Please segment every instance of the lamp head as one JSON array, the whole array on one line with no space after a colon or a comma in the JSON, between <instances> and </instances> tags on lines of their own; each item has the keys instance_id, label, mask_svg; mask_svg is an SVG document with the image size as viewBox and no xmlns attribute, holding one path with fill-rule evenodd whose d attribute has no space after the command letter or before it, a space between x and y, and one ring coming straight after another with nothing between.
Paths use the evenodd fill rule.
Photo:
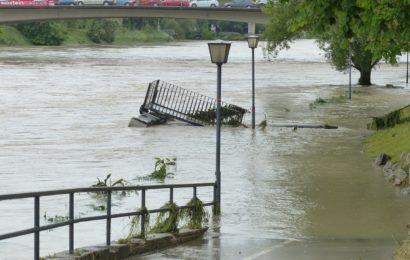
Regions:
<instances>
[{"instance_id":1,"label":"lamp head","mask_svg":"<svg viewBox=\"0 0 410 260\"><path fill-rule=\"evenodd\" d=\"M231 44L230 42L226 42L221 40L216 40L218 41L209 42L208 44L211 60L212 63L221 64L227 63Z\"/></svg>"},{"instance_id":2,"label":"lamp head","mask_svg":"<svg viewBox=\"0 0 410 260\"><path fill-rule=\"evenodd\" d=\"M253 35L249 35L248 38L248 44L249 48L257 48L259 39L259 36Z\"/></svg>"}]
</instances>

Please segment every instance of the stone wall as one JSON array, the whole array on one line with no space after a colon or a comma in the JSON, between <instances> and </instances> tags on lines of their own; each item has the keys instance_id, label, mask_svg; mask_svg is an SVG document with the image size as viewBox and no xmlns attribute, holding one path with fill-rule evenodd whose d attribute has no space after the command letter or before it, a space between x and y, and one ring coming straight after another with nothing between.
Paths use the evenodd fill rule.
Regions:
<instances>
[{"instance_id":1,"label":"stone wall","mask_svg":"<svg viewBox=\"0 0 410 260\"><path fill-rule=\"evenodd\" d=\"M375 165L382 167L382 171L385 178L390 182L396 186L401 188L401 192L404 194L410 194L410 182L409 178L410 174L410 152L402 152L401 155L400 161L396 163L393 163L390 156L386 154L381 154L375 158Z\"/></svg>"},{"instance_id":2,"label":"stone wall","mask_svg":"<svg viewBox=\"0 0 410 260\"><path fill-rule=\"evenodd\" d=\"M70 260L118 260L144 253L152 252L169 247L175 246L200 237L206 232L208 228L204 228L195 230L189 229L180 229L178 233L174 234L163 233L161 234L148 234L146 239L132 239L126 244L120 244L116 242L112 242L110 246L98 245L90 247L77 248L72 255L67 251L55 254L51 256L44 257L41 259Z\"/></svg>"}]
</instances>

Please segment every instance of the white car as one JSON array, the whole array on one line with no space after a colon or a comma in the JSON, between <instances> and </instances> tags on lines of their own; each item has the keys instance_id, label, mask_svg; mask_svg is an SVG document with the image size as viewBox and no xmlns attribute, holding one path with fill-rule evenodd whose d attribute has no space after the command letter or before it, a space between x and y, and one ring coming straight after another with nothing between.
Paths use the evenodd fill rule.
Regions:
<instances>
[{"instance_id":1,"label":"white car","mask_svg":"<svg viewBox=\"0 0 410 260\"><path fill-rule=\"evenodd\" d=\"M218 0L191 0L190 5L190 7L219 7L219 3Z\"/></svg>"}]
</instances>

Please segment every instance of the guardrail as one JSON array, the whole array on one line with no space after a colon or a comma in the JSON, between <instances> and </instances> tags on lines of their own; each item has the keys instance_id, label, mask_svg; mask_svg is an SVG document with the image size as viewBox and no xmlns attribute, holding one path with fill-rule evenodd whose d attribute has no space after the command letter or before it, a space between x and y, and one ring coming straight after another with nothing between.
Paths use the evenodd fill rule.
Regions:
<instances>
[{"instance_id":1,"label":"guardrail","mask_svg":"<svg viewBox=\"0 0 410 260\"><path fill-rule=\"evenodd\" d=\"M30 198L34 198L34 227L5 234L0 234L0 240L3 240L30 234L34 234L34 260L40 260L40 232L43 231L65 226L69 226L69 252L74 253L74 224L82 222L101 220L106 219L106 245L110 245L111 241L111 219L116 218L141 215L141 234L145 236L145 214L156 213L170 211L170 208L151 209L144 212L139 211L111 214L111 207L112 209L111 198L112 192L117 191L141 191L141 209L145 208L146 196L145 192L148 190L169 189L169 200L172 204L174 200L174 189L183 188L193 188L193 198L197 198L197 187L213 187L213 202L203 203L204 206L215 206L215 201L216 183L192 183L190 184L149 185L117 187L94 187L57 190L0 195L0 201ZM67 221L46 225L40 226L40 198L47 196L54 196L57 195L69 195L69 215ZM106 206L106 214L103 215L79 218L74 219L74 193L85 193L101 192L105 192L107 197ZM180 206L179 209L187 208L191 208L191 206Z\"/></svg>"}]
</instances>

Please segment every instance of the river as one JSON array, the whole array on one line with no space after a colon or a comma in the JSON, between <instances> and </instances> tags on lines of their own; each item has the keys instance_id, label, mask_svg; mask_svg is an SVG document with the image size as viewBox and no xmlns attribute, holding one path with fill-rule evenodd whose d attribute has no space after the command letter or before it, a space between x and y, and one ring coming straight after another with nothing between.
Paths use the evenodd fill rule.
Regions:
<instances>
[{"instance_id":1,"label":"river","mask_svg":"<svg viewBox=\"0 0 410 260\"><path fill-rule=\"evenodd\" d=\"M371 132L365 128L369 118L409 104L410 90L405 84L405 63L397 67L382 64L372 73L374 86L369 88L354 86L353 100L327 104L310 109L309 104L319 97L330 98L346 95L348 75L333 70L312 40L301 40L272 60L265 58L262 48L256 49L256 100L257 122L268 119L266 130L223 127L222 132L222 216L211 221L211 229L203 239L149 256L145 258L256 259L389 259L398 242L406 236L405 226L410 217L410 198L401 196L399 191L386 182L367 156L364 140ZM137 115L149 81L160 79L214 97L216 93L216 66L211 64L206 42L196 41L154 45L140 45L131 47L31 48L0 48L0 193L10 193L89 186L110 173L113 179L124 178L133 184L153 170L155 157L174 157L178 159L174 178L167 179L165 183L214 182L215 132L214 127L193 127L177 123L148 128L127 128L130 118ZM222 69L222 97L224 101L250 109L251 94L250 51L245 42L233 42L228 62ZM0 202L0 234L32 226L32 200ZM32 235L0 242L0 259L31 259L33 248ZM105 223L76 225L75 247L104 243ZM41 233L41 256L67 250L68 228ZM67 216L68 198L56 197L42 201L41 214L46 216L43 225L50 216ZM315 124L331 124L340 126L337 130L277 128L269 125L282 123ZM85 194L78 199L78 215L98 215L91 207L99 202ZM126 236L128 219L113 221L113 239ZM131 198L114 198L115 211L136 209ZM148 194L148 208L166 203L158 194ZM189 197L187 192L175 195L178 204L185 204ZM200 198L206 201L211 199L209 190L199 191ZM384 84L393 84L403 89L385 89ZM358 73L353 71L353 81L357 81Z\"/></svg>"}]
</instances>

